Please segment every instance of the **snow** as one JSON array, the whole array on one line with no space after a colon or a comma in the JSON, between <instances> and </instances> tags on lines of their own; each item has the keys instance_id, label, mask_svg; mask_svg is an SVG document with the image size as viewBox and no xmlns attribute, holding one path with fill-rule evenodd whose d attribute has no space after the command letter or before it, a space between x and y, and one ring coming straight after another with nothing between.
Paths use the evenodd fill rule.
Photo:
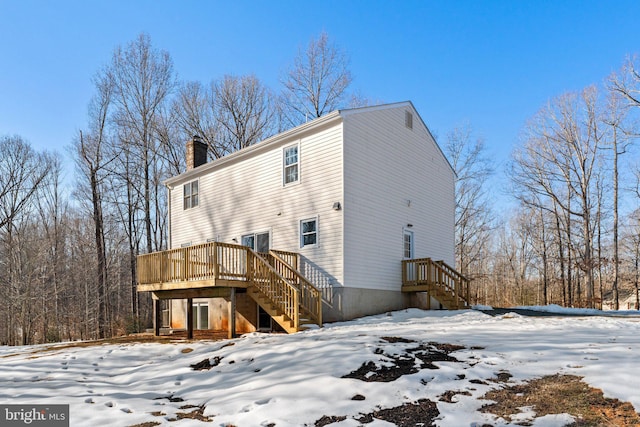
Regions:
<instances>
[{"instance_id":1,"label":"snow","mask_svg":"<svg viewBox=\"0 0 640 427\"><path fill-rule=\"evenodd\" d=\"M234 340L193 342L108 344L85 347L44 346L0 347L0 404L70 404L71 426L106 425L126 426L152 421L165 424L187 405L205 405L204 414L213 417L213 426L266 426L273 423L278 427L311 425L322 416L347 416L345 420L330 425L344 427L361 425L353 417L427 398L436 402L440 413L439 426L479 426L486 422L502 426L512 425L478 410L488 402L480 399L487 391L502 386L488 380L501 371L508 371L516 382L557 373L579 375L591 386L602 389L605 396L631 402L640 412L640 391L632 380L640 374L640 317L570 316L525 317L512 313L494 317L477 311L425 311L411 309L339 323L292 335L252 333ZM389 355L397 355L417 346L415 342L389 342L382 337L399 337L423 343L434 342L464 345L465 349L451 353L459 362L434 362L440 369L424 369L391 382L369 382L343 377L370 360L381 366L390 363ZM572 419L567 413L536 418L533 426L555 426L571 423ZM219 357L219 364L209 370L195 371L189 365ZM449 390L468 391L469 396L457 394L450 403L438 401L441 394ZM199 420L183 419L169 424L179 426L203 425ZM513 420L535 418L531 408L523 408L523 412ZM394 424L377 420L367 426L389 426ZM365 396L365 400L351 400L357 394ZM172 403L168 397L184 399ZM481 380L486 384L476 384L471 380Z\"/></svg>"}]
</instances>

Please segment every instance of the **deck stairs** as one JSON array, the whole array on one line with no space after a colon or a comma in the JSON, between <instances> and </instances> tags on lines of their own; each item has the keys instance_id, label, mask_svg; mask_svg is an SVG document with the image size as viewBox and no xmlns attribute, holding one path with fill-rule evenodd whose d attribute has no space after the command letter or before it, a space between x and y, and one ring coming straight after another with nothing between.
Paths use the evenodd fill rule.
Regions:
<instances>
[{"instance_id":1,"label":"deck stairs","mask_svg":"<svg viewBox=\"0 0 640 427\"><path fill-rule=\"evenodd\" d=\"M464 276L448 265L443 261L434 261L429 258L424 258L420 259L408 260L403 261L403 278L402 291L407 293L418 292L425 292L439 302L443 308L451 310L469 308L469 280Z\"/></svg>"},{"instance_id":2,"label":"deck stairs","mask_svg":"<svg viewBox=\"0 0 640 427\"><path fill-rule=\"evenodd\" d=\"M314 325L322 326L322 303L321 292L312 284L295 268L297 263L290 257L291 253L272 250L268 253L258 253L251 251L253 258L252 273L250 277L250 284L247 289L247 294L289 334L307 329Z\"/></svg>"}]
</instances>

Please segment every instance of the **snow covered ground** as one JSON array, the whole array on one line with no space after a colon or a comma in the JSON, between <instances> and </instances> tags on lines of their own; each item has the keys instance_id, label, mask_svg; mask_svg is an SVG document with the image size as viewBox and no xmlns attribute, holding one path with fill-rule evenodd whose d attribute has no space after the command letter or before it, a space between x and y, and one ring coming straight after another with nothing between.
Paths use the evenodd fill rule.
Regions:
<instances>
[{"instance_id":1,"label":"snow covered ground","mask_svg":"<svg viewBox=\"0 0 640 427\"><path fill-rule=\"evenodd\" d=\"M524 317L512 314L493 317L477 311L424 311L412 309L336 324L292 335L249 334L231 341L127 344L64 348L42 346L0 347L0 404L70 404L71 426L127 426L154 421L163 425L266 426L311 426L323 416L346 416L345 420L330 425L338 427L362 425L353 417L427 398L437 403L440 426L473 426L488 422L498 425L510 425L478 411L487 402L480 399L488 390L502 386L488 380L501 371L508 371L516 382L557 373L580 375L589 384L604 391L605 396L631 402L640 412L640 388L636 385L640 372L640 317ZM379 366L390 364L394 355L401 355L418 344L431 342L457 344L466 348L449 354L459 362L436 362L437 369L423 369L389 382L370 382L343 377L372 360ZM212 424L188 418L169 423L185 405L204 406L204 416L212 416ZM535 426L558 425L571 420L568 416L548 416L535 420ZM458 395L449 403L438 401L441 394L450 391L466 391L470 395ZM208 370L193 370L190 366L206 359L217 365ZM392 426L388 422L377 420L367 426ZM365 400L352 400L357 395Z\"/></svg>"}]
</instances>

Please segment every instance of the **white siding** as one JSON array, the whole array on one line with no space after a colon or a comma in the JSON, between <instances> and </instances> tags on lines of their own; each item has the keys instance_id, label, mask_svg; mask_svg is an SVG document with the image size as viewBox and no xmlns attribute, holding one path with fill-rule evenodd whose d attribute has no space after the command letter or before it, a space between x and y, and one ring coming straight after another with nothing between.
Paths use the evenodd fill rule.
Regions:
<instances>
[{"instance_id":1,"label":"white siding","mask_svg":"<svg viewBox=\"0 0 640 427\"><path fill-rule=\"evenodd\" d=\"M315 127L278 136L242 154L205 166L201 173L194 171L171 181L171 247L201 243L211 239L232 243L234 238L240 244L242 234L270 231L272 248L299 252L325 274L322 284L387 291L400 291L403 250L403 231L410 223L414 238L414 258L429 257L454 265L454 173L410 103L403 103L396 106L353 110L331 117ZM300 182L283 186L283 147L299 142ZM300 248L299 221L318 217L319 230L317 247ZM183 211L182 184L199 178L199 207ZM413 113L413 129L405 127L405 113L408 109ZM341 202L342 210L333 210L334 202Z\"/></svg>"},{"instance_id":2,"label":"white siding","mask_svg":"<svg viewBox=\"0 0 640 427\"><path fill-rule=\"evenodd\" d=\"M346 115L344 119L344 175L345 199L344 203L345 231L345 286L386 290L399 290L401 282L401 261L403 257L403 229L412 224L415 245L414 254L415 258L428 257L454 265L454 173L414 110L407 104L394 108L373 109ZM413 112L413 130L405 126L405 110Z\"/></svg>"},{"instance_id":3,"label":"white siding","mask_svg":"<svg viewBox=\"0 0 640 427\"><path fill-rule=\"evenodd\" d=\"M175 248L185 244L203 243L210 239L232 243L234 238L240 243L242 234L271 231L271 248L299 252L332 277L329 281L342 284L342 241L342 211L332 210L333 202L342 202L342 127L340 119L335 119L321 128L272 142L243 156L237 156L234 160L206 170L199 178L199 207L183 210L182 198L183 192L182 185L194 179L193 174L187 179L172 182L171 199L171 246ZM300 170L299 182L283 186L283 147L300 142L299 152ZM319 225L318 243L317 247L300 248L299 220L317 217Z\"/></svg>"}]
</instances>

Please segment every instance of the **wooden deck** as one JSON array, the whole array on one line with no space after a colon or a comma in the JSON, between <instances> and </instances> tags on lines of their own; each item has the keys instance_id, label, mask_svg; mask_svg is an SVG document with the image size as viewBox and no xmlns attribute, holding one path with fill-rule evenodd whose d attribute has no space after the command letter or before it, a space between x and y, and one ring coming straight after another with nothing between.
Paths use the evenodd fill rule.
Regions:
<instances>
[{"instance_id":1,"label":"wooden deck","mask_svg":"<svg viewBox=\"0 0 640 427\"><path fill-rule=\"evenodd\" d=\"M470 299L469 290L469 280L454 269L442 261L434 261L429 258L402 260L402 292L426 292L441 303L444 308L449 309L461 309L468 308Z\"/></svg>"},{"instance_id":2,"label":"wooden deck","mask_svg":"<svg viewBox=\"0 0 640 427\"><path fill-rule=\"evenodd\" d=\"M298 253L271 250L268 254L259 254L245 246L216 242L202 244L138 256L138 292L152 292L155 299L229 296L234 300L236 288L246 288L249 295L278 323L288 332L295 332L305 328L306 323L322 324L322 303L321 292L298 271Z\"/></svg>"},{"instance_id":3,"label":"wooden deck","mask_svg":"<svg viewBox=\"0 0 640 427\"><path fill-rule=\"evenodd\" d=\"M298 253L272 250L267 253L257 253L245 246L216 242L212 242L138 256L137 292L152 292L154 300L171 299L186 299L214 297L225 297L229 299L230 337L235 333L235 292L237 288L244 288L249 296L261 307L286 331L290 333L305 329L306 324L322 325L322 293L299 272L300 259ZM402 261L402 292L426 292L448 309L468 308L469 294L469 280L442 261L433 261L429 258ZM188 302L187 324L192 315L191 306ZM156 305L156 316L160 309ZM157 317L156 326L161 323Z\"/></svg>"}]
</instances>

